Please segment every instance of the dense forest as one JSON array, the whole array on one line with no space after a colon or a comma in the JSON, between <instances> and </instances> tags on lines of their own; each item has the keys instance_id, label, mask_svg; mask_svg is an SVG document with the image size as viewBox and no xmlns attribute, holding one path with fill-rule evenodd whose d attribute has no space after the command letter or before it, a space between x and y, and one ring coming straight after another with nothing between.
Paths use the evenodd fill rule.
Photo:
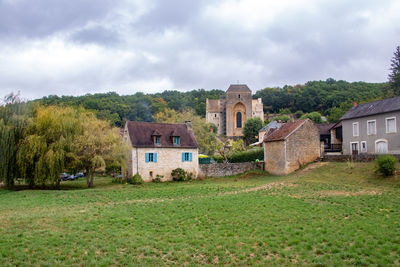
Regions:
<instances>
[{"instance_id":1,"label":"dense forest","mask_svg":"<svg viewBox=\"0 0 400 267\"><path fill-rule=\"evenodd\" d=\"M152 94L136 93L132 95L119 95L114 92L94 94L89 94L75 97L71 96L58 96L52 95L36 100L34 100L44 105L52 105L81 106L96 113L98 118L103 119L108 119L113 125L121 127L125 120L140 121L153 121L153 115L167 108L179 111L187 109L193 109L197 115L205 116L206 108L206 98L217 99L224 95L224 91L215 89L208 91L201 89L186 92L174 91L165 91L161 93ZM374 83L337 81L331 78L324 81L310 81L303 85L288 86L262 89L256 92L253 97L257 98L261 97L263 101L265 113L278 113L283 110L294 112L299 111L308 112L317 111L324 115L328 115L331 121L337 120L343 112L347 111L352 101L365 102L384 98L387 87L387 83Z\"/></svg>"}]
</instances>

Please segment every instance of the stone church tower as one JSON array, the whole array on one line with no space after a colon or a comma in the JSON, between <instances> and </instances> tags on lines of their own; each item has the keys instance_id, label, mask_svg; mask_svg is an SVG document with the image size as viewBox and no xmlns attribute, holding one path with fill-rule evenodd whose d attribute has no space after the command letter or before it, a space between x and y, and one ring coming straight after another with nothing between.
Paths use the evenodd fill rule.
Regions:
<instances>
[{"instance_id":1,"label":"stone church tower","mask_svg":"<svg viewBox=\"0 0 400 267\"><path fill-rule=\"evenodd\" d=\"M218 135L225 135L228 137L234 137L243 136L243 128L246 121L250 118L258 117L262 120L264 120L263 105L261 99L252 99L252 94L247 85L235 84L237 85L231 85L226 92L225 97L218 100L208 99L206 101L206 121L215 124L218 128Z\"/></svg>"}]
</instances>

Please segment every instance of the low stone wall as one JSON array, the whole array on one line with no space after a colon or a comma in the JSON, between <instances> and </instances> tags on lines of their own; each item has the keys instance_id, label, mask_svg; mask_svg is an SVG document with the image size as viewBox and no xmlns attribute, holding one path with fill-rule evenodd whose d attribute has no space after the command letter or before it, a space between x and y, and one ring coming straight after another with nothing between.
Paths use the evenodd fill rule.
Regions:
<instances>
[{"instance_id":1,"label":"low stone wall","mask_svg":"<svg viewBox=\"0 0 400 267\"><path fill-rule=\"evenodd\" d=\"M351 159L356 162L370 162L375 160L379 155L373 154L360 154L358 155L325 155L322 157L322 161L340 162L344 162L352 160ZM400 154L396 154L392 156L394 156L398 158L399 161L400 159Z\"/></svg>"},{"instance_id":2,"label":"low stone wall","mask_svg":"<svg viewBox=\"0 0 400 267\"><path fill-rule=\"evenodd\" d=\"M263 170L264 168L264 161L259 161L261 162L256 162L234 163L228 163L206 164L200 164L199 167L199 177L218 177L229 176L238 174L251 170L258 169Z\"/></svg>"}]
</instances>

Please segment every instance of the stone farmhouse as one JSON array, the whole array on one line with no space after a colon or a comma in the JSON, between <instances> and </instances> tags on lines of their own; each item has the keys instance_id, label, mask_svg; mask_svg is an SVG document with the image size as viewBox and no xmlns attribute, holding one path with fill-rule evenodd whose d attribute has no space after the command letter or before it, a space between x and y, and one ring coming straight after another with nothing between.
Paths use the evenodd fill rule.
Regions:
<instances>
[{"instance_id":1,"label":"stone farmhouse","mask_svg":"<svg viewBox=\"0 0 400 267\"><path fill-rule=\"evenodd\" d=\"M305 164L311 162L320 157L320 138L318 129L311 120L307 119L283 124L280 128L274 131L269 135L264 138L264 150L265 170L276 175L286 175L296 170Z\"/></svg>"},{"instance_id":2,"label":"stone farmhouse","mask_svg":"<svg viewBox=\"0 0 400 267\"><path fill-rule=\"evenodd\" d=\"M235 84L230 86L226 92L225 97L217 100L213 99L206 99L206 122L215 124L217 126L219 135L225 135L228 137L238 137L243 136L243 128L246 121L250 118L258 117L262 120L264 120L263 104L261 98L257 99L252 99L252 93L248 86L243 84Z\"/></svg>"},{"instance_id":3,"label":"stone farmhouse","mask_svg":"<svg viewBox=\"0 0 400 267\"><path fill-rule=\"evenodd\" d=\"M400 128L399 124L400 116L400 97L386 99L372 102L356 105L343 116L340 118L340 122L343 132L343 154L347 155L364 153L373 154L400 154Z\"/></svg>"},{"instance_id":4,"label":"stone farmhouse","mask_svg":"<svg viewBox=\"0 0 400 267\"><path fill-rule=\"evenodd\" d=\"M127 177L131 177L137 173L141 176L144 181L149 182L158 176L163 176L162 181L172 180L171 171L177 168L181 168L188 172L192 173L194 178L197 178L199 169L198 156L198 145L194 136L191 123L181 124L154 123L146 122L137 122L127 121L125 125L123 138L129 145L127 168L124 172Z\"/></svg>"}]
</instances>

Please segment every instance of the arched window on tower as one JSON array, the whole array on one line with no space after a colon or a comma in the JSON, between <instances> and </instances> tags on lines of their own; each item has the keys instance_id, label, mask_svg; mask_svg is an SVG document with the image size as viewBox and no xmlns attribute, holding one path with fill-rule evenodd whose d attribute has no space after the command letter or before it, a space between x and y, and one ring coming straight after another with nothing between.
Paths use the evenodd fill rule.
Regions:
<instances>
[{"instance_id":1,"label":"arched window on tower","mask_svg":"<svg viewBox=\"0 0 400 267\"><path fill-rule=\"evenodd\" d=\"M236 117L236 127L238 128L242 128L242 114L241 112L237 112Z\"/></svg>"}]
</instances>

